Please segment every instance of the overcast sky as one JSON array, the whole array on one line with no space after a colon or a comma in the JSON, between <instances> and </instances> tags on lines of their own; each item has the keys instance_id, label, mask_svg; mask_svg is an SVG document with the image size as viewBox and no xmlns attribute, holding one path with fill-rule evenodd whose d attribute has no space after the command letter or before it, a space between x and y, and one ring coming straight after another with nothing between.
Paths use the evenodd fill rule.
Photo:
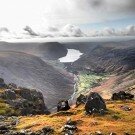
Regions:
<instances>
[{"instance_id":1,"label":"overcast sky","mask_svg":"<svg viewBox=\"0 0 135 135\"><path fill-rule=\"evenodd\" d=\"M135 0L0 0L0 28L4 28L11 29L15 31L24 30L28 32L27 29L22 29L28 26L35 32L39 31L43 33L47 29L54 32L63 27L62 31L66 29L68 32L73 31L70 29L74 29L71 25L75 26L75 31L71 35L78 33L76 34L81 33L81 35L84 35L80 32L78 26L84 32L90 33L88 32L91 30L96 30L105 29L106 27L118 29L120 28L124 28L124 29L130 25L134 26L135 22Z\"/></svg>"}]
</instances>

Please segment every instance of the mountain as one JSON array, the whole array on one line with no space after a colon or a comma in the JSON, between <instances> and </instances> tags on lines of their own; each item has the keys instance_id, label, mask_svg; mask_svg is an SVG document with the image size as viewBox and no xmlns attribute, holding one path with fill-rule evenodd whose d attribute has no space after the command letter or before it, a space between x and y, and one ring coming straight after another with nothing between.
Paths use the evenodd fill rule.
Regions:
<instances>
[{"instance_id":1,"label":"mountain","mask_svg":"<svg viewBox=\"0 0 135 135\"><path fill-rule=\"evenodd\" d=\"M14 83L18 85L19 86L21 86L29 88L33 88L38 90L42 92L44 96L45 102L48 108L52 108L52 107L56 106L57 102L64 97L65 98L69 99L73 92L73 77L66 72L65 73L60 71L60 70L55 69L53 66L49 65L41 59L39 57L29 54L21 52L9 51L1 51L0 54L0 77L4 79L6 83Z\"/></svg>"},{"instance_id":2,"label":"mountain","mask_svg":"<svg viewBox=\"0 0 135 135\"><path fill-rule=\"evenodd\" d=\"M67 48L61 43L56 42L52 42L38 43L30 42L32 43L12 43L4 42L0 42L0 51L11 51L22 52L30 54L35 55L42 58L42 59L49 60L56 60L62 57L66 56L67 52Z\"/></svg>"}]
</instances>

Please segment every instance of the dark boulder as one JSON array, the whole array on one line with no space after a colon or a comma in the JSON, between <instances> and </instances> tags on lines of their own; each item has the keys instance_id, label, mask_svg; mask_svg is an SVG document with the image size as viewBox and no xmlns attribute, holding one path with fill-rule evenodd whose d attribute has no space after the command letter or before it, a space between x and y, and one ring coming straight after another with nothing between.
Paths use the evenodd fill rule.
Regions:
<instances>
[{"instance_id":1,"label":"dark boulder","mask_svg":"<svg viewBox=\"0 0 135 135\"><path fill-rule=\"evenodd\" d=\"M81 95L77 98L76 103L76 105L85 104L86 102L86 98L87 100L86 96L82 95L84 94L79 94Z\"/></svg>"},{"instance_id":2,"label":"dark boulder","mask_svg":"<svg viewBox=\"0 0 135 135\"><path fill-rule=\"evenodd\" d=\"M67 100L64 100L60 101L57 105L57 109L58 113L60 111L66 111L70 109L70 108L69 104Z\"/></svg>"},{"instance_id":3,"label":"dark boulder","mask_svg":"<svg viewBox=\"0 0 135 135\"><path fill-rule=\"evenodd\" d=\"M113 94L111 98L113 100L127 100L125 99L132 100L134 97L135 96L131 94L124 91L119 91L121 92L115 93Z\"/></svg>"},{"instance_id":4,"label":"dark boulder","mask_svg":"<svg viewBox=\"0 0 135 135\"><path fill-rule=\"evenodd\" d=\"M91 92L87 98L86 104L85 105L85 109L86 113L91 114L95 113L104 114L106 110L106 106L105 102L101 96L97 93L95 92Z\"/></svg>"}]
</instances>

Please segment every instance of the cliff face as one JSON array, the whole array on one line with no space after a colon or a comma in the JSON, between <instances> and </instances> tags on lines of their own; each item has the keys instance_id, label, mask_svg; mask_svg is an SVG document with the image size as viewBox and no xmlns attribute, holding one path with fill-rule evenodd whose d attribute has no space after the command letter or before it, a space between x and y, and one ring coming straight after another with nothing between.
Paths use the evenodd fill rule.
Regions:
<instances>
[{"instance_id":1,"label":"cliff face","mask_svg":"<svg viewBox=\"0 0 135 135\"><path fill-rule=\"evenodd\" d=\"M4 105L2 106L0 106L0 109L4 111L0 111L0 114L5 115L20 115L37 114L48 114L49 112L46 107L44 101L44 99L42 93L35 90L20 87L16 88L18 87L14 84L11 84L7 85L3 82L5 81L1 79L0 84L1 84L0 91L0 104ZM9 107L6 108L6 106L7 106ZM5 109L4 108L5 105Z\"/></svg>"}]
</instances>

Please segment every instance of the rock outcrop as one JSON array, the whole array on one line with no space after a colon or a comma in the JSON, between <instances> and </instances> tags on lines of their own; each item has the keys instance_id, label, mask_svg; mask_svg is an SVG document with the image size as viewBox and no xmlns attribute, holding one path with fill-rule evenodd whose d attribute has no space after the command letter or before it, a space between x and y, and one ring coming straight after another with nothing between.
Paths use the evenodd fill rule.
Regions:
<instances>
[{"instance_id":1,"label":"rock outcrop","mask_svg":"<svg viewBox=\"0 0 135 135\"><path fill-rule=\"evenodd\" d=\"M6 89L4 86L2 92L0 94L0 99L2 100L14 110L16 110L16 112L19 112L15 115L23 115L34 114L32 115L39 114L49 114L49 112L46 107L44 101L44 99L42 93L33 89L29 89L20 87L16 88L18 87L14 84L8 84L10 85L6 85Z\"/></svg>"}]
</instances>

